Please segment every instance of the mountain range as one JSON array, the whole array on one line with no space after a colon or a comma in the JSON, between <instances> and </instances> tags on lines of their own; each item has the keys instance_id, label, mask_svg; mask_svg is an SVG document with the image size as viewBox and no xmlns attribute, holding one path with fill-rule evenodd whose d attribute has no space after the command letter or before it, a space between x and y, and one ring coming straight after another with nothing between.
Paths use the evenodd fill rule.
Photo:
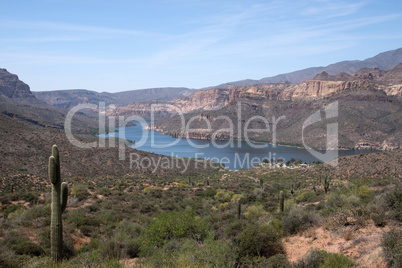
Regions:
<instances>
[{"instance_id":1,"label":"mountain range","mask_svg":"<svg viewBox=\"0 0 402 268\"><path fill-rule=\"evenodd\" d=\"M363 68L373 68L386 69L396 65L402 62L402 48L399 49L387 51L361 61L359 60L342 61L323 67L312 67L270 77L266 77L259 80L254 80L248 79L225 83L226 84L230 84L238 86L255 84L278 83L287 81L291 83L300 83L311 79L319 73L324 72L333 75L343 72L350 74L352 74Z\"/></svg>"},{"instance_id":2,"label":"mountain range","mask_svg":"<svg viewBox=\"0 0 402 268\"><path fill-rule=\"evenodd\" d=\"M227 127L225 121L215 119L224 114L236 123L237 103L242 102L242 113L244 122L256 115L266 118L285 116L287 120L282 120L277 127L277 141L283 144L301 145L302 124L311 114L332 102L339 102L339 149L357 149L364 148L389 149L401 147L402 108L402 64L402 48L378 54L374 57L361 61L346 61L333 64L326 67L315 67L259 80L248 80L239 84L235 82L199 90L184 88L161 88L113 93L99 93L87 90L63 90L40 92L31 92L28 86L6 70L0 68L0 89L1 117L31 124L46 128L63 129L63 122L68 109L80 103L97 103L101 101L118 106L111 115L138 115L150 120L152 104L162 104L156 110L156 122L154 128L163 133L174 136L183 136L204 139L210 139L212 131L222 130ZM306 141L312 148L325 149L326 126L324 122L306 129ZM92 133L97 127L97 121L92 117L79 113L75 117L75 132L80 133ZM186 122L195 116L200 119L193 122L195 131L182 133L174 110L163 108L165 104L175 105L184 113ZM250 137L257 141L272 142L272 137L256 134ZM241 138L235 134L220 131L218 139L226 139L230 137ZM208 132L202 124L205 118L212 121L212 129ZM256 129L265 127L259 120L251 122L250 127Z\"/></svg>"},{"instance_id":3,"label":"mountain range","mask_svg":"<svg viewBox=\"0 0 402 268\"><path fill-rule=\"evenodd\" d=\"M179 88L167 87L165 88L155 88L135 90L112 93L105 92L99 93L95 91L80 89L46 91L32 92L36 98L54 106L61 108L68 109L82 103L92 103L97 104L104 101L107 105L112 104L120 106L124 106L140 102L157 101L168 101L180 97L188 96L195 92L195 90L186 88Z\"/></svg>"},{"instance_id":4,"label":"mountain range","mask_svg":"<svg viewBox=\"0 0 402 268\"><path fill-rule=\"evenodd\" d=\"M100 93L95 91L83 89L54 90L52 91L37 91L32 93L36 98L54 106L66 109L73 107L81 103L98 103L101 101L107 104L114 104L118 106L125 106L142 102L157 101L170 101L177 98L184 97L189 97L198 90L181 87L167 87L165 88L154 88L134 90L113 93L103 92ZM301 83L311 79L321 72L326 72L331 75L335 75L342 72L349 74L353 74L362 68L374 68L385 69L396 65L402 61L402 48L381 53L375 56L361 61L357 60L343 61L323 67L312 67L284 74L280 74L272 77L266 77L259 80L253 80L249 79L225 83L214 87L208 87L203 89L220 88L230 86L238 86L286 82L293 83Z\"/></svg>"},{"instance_id":5,"label":"mountain range","mask_svg":"<svg viewBox=\"0 0 402 268\"><path fill-rule=\"evenodd\" d=\"M303 124L313 114L336 102L338 106L339 143L337 148L346 149L385 149L400 148L402 139L402 63L385 70L364 68L352 75L341 73L333 76L325 72L320 73L313 79L297 84L285 83L236 86L231 85L198 91L189 98L176 99L167 103L180 108L184 113L185 124L190 124L187 130L183 131L181 117L177 115L166 117L156 122L152 127L160 132L170 135L203 139L211 139L216 132L218 139L244 138L244 129L238 129L238 113L241 108L241 120L243 125L256 115L259 119L249 121L249 129L266 129L267 125L262 118L267 119L271 128L274 118L285 117L276 126L276 141L283 144L302 146L303 140L311 147L321 149L337 149L327 147L326 125L324 121L303 129ZM150 108L143 104L117 108L117 112L127 115L130 111L140 114L150 113ZM268 135L256 132L248 135L252 139L258 141L273 142L272 132ZM225 116L235 123L233 132L226 131L229 127L228 120L220 116ZM210 123L208 128L206 121ZM304 129L304 139L302 134Z\"/></svg>"},{"instance_id":6,"label":"mountain range","mask_svg":"<svg viewBox=\"0 0 402 268\"><path fill-rule=\"evenodd\" d=\"M150 172L155 169L159 173L177 173L183 171L183 166L178 166L173 169L159 170L154 163L159 163L162 156L129 148L126 149L127 154L135 153L151 162L144 170L137 167L131 168L128 156L124 161L119 159L119 148L115 147L104 147L98 146L88 149L79 148L71 143L65 133L64 124L68 110L50 105L36 98L32 93L29 86L19 79L17 75L10 73L5 69L0 69L0 176L10 177L21 174L33 174L42 178L47 176L48 157L53 144L57 144L60 149L63 163L61 172L67 176L116 176L136 172ZM89 116L78 111L72 119L72 132L75 139L83 143L98 142L98 137L93 134L98 134L98 117ZM169 161L177 161L170 157L164 157ZM194 171L186 170L187 174ZM207 167L204 172L210 172Z\"/></svg>"}]
</instances>

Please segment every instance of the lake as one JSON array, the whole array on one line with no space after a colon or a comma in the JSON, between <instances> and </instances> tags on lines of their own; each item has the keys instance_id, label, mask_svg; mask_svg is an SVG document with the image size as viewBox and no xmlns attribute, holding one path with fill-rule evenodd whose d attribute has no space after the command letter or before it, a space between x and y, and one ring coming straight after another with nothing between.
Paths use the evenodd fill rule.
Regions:
<instances>
[{"instance_id":1,"label":"lake","mask_svg":"<svg viewBox=\"0 0 402 268\"><path fill-rule=\"evenodd\" d=\"M331 151L330 156L324 156L319 160L304 148L260 143L249 144L245 141L237 141L236 139L232 145L227 141L216 141L214 145L211 140L205 140L178 138L171 137L152 130L143 129L140 123L139 125L117 128L118 132L100 135L103 139L111 136L118 137L125 132L125 139L137 142L132 147L140 150L168 156L192 158L201 158L225 164L225 167L232 170L238 169L249 168L254 165L261 162L264 158L275 159L283 158L286 162L292 158L302 160L303 162L310 163L316 161L327 161L332 159L335 151ZM344 156L371 152L375 152L378 150L339 150L337 155ZM326 151L316 151L323 154ZM262 147L266 148L256 148L256 146Z\"/></svg>"}]
</instances>

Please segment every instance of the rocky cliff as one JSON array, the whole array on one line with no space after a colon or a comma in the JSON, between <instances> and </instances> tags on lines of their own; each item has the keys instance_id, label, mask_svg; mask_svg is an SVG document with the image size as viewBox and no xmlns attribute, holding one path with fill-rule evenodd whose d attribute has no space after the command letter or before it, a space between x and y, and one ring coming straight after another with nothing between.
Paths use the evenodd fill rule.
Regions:
<instances>
[{"instance_id":1,"label":"rocky cliff","mask_svg":"<svg viewBox=\"0 0 402 268\"><path fill-rule=\"evenodd\" d=\"M158 131L168 135L201 139L217 139L244 138L244 132L241 128L253 117L258 116L257 120L251 120L248 129L272 129L274 118L285 117L276 127L277 141L285 144L302 145L303 122L316 111L321 110L329 103L338 101L339 107L337 121L339 125L339 141L338 148L345 149L389 149L401 147L402 133L402 96L401 87L402 69L399 65L387 70L365 68L352 75L344 73L333 75L324 72L317 75L314 79L298 84L283 83L240 86L227 85L223 87L201 90L190 97L178 99L165 103L178 107L184 113L185 125L191 123L187 130L181 132L182 122L179 116L167 117L156 122L153 127ZM322 123L305 129L305 140L312 148L326 149L326 124ZM252 131L248 137L254 140L273 142L272 136ZM231 127L225 119L220 118L221 115L227 116L234 125ZM241 118L238 122L238 105L241 101ZM166 114L173 115L177 111L165 109ZM147 105L142 103L143 111ZM210 124L210 128L206 125L207 120ZM267 119L268 123L264 122L263 118ZM232 132L227 129L232 128Z\"/></svg>"},{"instance_id":2,"label":"rocky cliff","mask_svg":"<svg viewBox=\"0 0 402 268\"><path fill-rule=\"evenodd\" d=\"M339 94L349 92L374 91L391 96L402 96L402 64L387 70L380 70L376 68L371 69L365 68L352 75L344 73L340 73L336 75L330 75L325 72L318 74L314 79L297 84L293 84L286 82L274 84L265 84L238 86L228 85L220 87L200 90L189 96L176 99L163 103L177 107L181 112L186 113L197 111L206 111L219 110L226 106L237 102L242 99L257 100L309 101L323 99ZM127 106L118 108L117 113L126 115L131 113L145 116L150 113L153 102L143 102L134 104ZM164 108L160 106L155 108L162 117L177 112L177 110Z\"/></svg>"},{"instance_id":3,"label":"rocky cliff","mask_svg":"<svg viewBox=\"0 0 402 268\"><path fill-rule=\"evenodd\" d=\"M19 79L17 75L10 73L5 69L0 69L0 95L2 95L3 99L7 98L16 100L21 99L35 99L35 98L32 94L28 85L21 81Z\"/></svg>"}]
</instances>

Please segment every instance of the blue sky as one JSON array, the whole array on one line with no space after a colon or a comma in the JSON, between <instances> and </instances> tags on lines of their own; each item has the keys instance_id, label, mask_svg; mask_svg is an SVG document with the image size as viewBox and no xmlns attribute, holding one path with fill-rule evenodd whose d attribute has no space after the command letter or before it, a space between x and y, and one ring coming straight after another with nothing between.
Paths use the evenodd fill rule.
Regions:
<instances>
[{"instance_id":1,"label":"blue sky","mask_svg":"<svg viewBox=\"0 0 402 268\"><path fill-rule=\"evenodd\" d=\"M200 88L243 79L258 79L313 66L323 66L342 60L364 59L385 51L402 47L402 1L373 1L334 1L328 0L306 1L228 1L224 0L214 1L171 0L157 1L47 0L3 0L0 9L0 67L18 75L33 91L83 88L88 90L115 92L127 90L157 87L177 86Z\"/></svg>"}]
</instances>

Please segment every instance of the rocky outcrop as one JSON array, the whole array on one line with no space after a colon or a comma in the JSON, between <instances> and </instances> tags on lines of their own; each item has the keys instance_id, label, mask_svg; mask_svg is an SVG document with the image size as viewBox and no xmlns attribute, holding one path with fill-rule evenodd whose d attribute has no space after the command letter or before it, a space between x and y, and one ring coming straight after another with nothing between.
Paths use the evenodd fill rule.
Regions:
<instances>
[{"instance_id":1,"label":"rocky outcrop","mask_svg":"<svg viewBox=\"0 0 402 268\"><path fill-rule=\"evenodd\" d=\"M11 99L35 99L30 90L29 86L20 80L19 79L17 75L10 73L5 69L0 69L0 94L1 94L5 97Z\"/></svg>"},{"instance_id":2,"label":"rocky outcrop","mask_svg":"<svg viewBox=\"0 0 402 268\"><path fill-rule=\"evenodd\" d=\"M371 90L375 90L378 88L368 81L364 80L346 81L331 81L309 80L311 81L304 82L290 89L291 90L290 94L283 94L290 97L290 99L295 100L301 99L306 100L311 100L325 98L333 95L342 93L348 91Z\"/></svg>"}]
</instances>

